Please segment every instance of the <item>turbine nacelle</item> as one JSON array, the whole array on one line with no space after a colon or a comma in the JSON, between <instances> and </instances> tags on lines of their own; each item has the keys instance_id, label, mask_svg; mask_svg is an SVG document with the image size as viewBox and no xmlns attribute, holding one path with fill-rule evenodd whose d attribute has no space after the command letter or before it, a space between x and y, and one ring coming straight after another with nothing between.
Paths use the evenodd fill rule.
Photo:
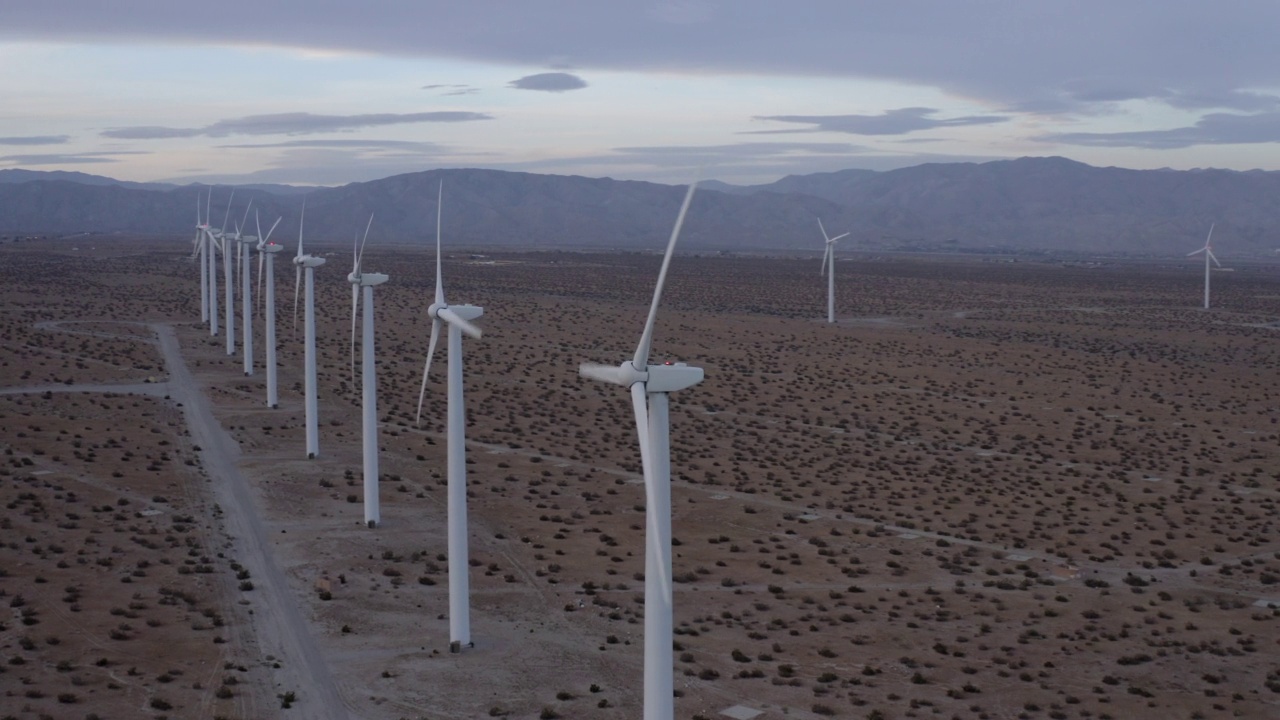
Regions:
<instances>
[{"instance_id":1,"label":"turbine nacelle","mask_svg":"<svg viewBox=\"0 0 1280 720\"><path fill-rule=\"evenodd\" d=\"M389 280L389 276L385 274L363 272L359 274L352 273L347 276L348 281L354 285L362 287L370 287L382 284Z\"/></svg>"},{"instance_id":2,"label":"turbine nacelle","mask_svg":"<svg viewBox=\"0 0 1280 720\"><path fill-rule=\"evenodd\" d=\"M701 382L704 378L704 370L699 367L690 366L683 362L667 363L660 365L647 365L643 371L637 369L632 360L624 360L619 366L591 364L581 364L579 370L580 376L626 387L639 383L644 383L646 392L653 393L670 393L689 388Z\"/></svg>"},{"instance_id":3,"label":"turbine nacelle","mask_svg":"<svg viewBox=\"0 0 1280 720\"><path fill-rule=\"evenodd\" d=\"M259 252L273 254L281 252L284 248L282 245L272 242L266 242L268 243L258 245L257 248Z\"/></svg>"},{"instance_id":4,"label":"turbine nacelle","mask_svg":"<svg viewBox=\"0 0 1280 720\"><path fill-rule=\"evenodd\" d=\"M294 257L292 262L302 268L316 268L326 264L326 259L321 257L306 255Z\"/></svg>"}]
</instances>

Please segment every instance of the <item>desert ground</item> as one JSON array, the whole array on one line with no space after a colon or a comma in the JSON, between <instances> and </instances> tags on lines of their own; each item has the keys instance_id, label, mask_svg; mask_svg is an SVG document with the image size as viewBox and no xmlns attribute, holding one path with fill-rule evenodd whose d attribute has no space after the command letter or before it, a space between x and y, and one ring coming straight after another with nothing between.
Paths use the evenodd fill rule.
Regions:
<instances>
[{"instance_id":1,"label":"desert ground","mask_svg":"<svg viewBox=\"0 0 1280 720\"><path fill-rule=\"evenodd\" d=\"M837 264L837 324L825 324L826 286L813 259L679 255L673 263L654 341L654 361L681 360L706 368L704 383L671 396L677 712L678 718L1280 718L1280 264L1247 264L1214 275L1214 310L1200 310L1202 266L1194 260L1083 263L963 256L843 254ZM379 247L373 234L363 266L392 278L376 290L382 525L362 525L359 379L351 376L349 250L335 248L318 272L320 457L304 457L301 331L293 332L293 268L278 262L280 408L265 407L262 318L258 317L254 376L200 323L199 278L184 241L89 237L0 246L0 447L0 609L0 718L638 718L641 704L644 495L628 394L578 377L579 362L616 362L634 353L660 260L656 254L453 252L443 263L448 301L484 306L482 339L465 339L473 647L449 652L445 539L444 342L433 363L421 428L414 423L434 288L434 253Z\"/></svg>"}]
</instances>

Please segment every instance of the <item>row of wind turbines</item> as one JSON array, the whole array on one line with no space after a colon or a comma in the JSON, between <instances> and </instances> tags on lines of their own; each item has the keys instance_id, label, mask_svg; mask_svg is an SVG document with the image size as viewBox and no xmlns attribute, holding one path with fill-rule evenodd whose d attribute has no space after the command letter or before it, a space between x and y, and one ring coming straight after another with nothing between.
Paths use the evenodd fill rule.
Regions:
<instances>
[{"instance_id":1,"label":"row of wind turbines","mask_svg":"<svg viewBox=\"0 0 1280 720\"><path fill-rule=\"evenodd\" d=\"M618 365L582 364L579 375L628 388L632 401L646 490L644 717L648 720L673 718L674 677L672 601L669 394L701 383L704 370L681 363L649 364L654 328L669 265L697 183L689 186L667 245L646 321L633 356ZM450 648L455 651L472 644L470 635L462 344L462 334L478 338L482 331L471 322L484 314L481 306L448 304L444 293L441 260L442 183L438 196L435 297L428 309L432 324L418 406L419 423L430 369L442 325L447 326L447 499ZM227 355L235 355L232 246L240 263L244 369L246 376L253 374L250 251L259 251L260 284L265 260L268 407L278 407L273 379L275 371L275 328L273 256L284 248L269 239L278 219L266 236L242 234L250 210L232 232L225 231L231 200L221 230L209 226L211 190L202 222L198 203L194 256L199 262L201 285L201 317L215 337L218 333L216 254L222 252ZM353 289L352 340L352 372L354 377L354 344L357 321L362 309L362 431L365 523L372 528L380 522L377 482L377 408L373 288L390 280L387 275L363 270L363 254L370 226L353 251L353 269L347 278ZM295 259L295 327L299 285L304 287L305 398L307 458L318 457L314 292L314 272L326 259L303 253L301 222Z\"/></svg>"},{"instance_id":2,"label":"row of wind turbines","mask_svg":"<svg viewBox=\"0 0 1280 720\"><path fill-rule=\"evenodd\" d=\"M634 354L617 365L583 363L578 370L582 377L625 387L630 394L642 464L646 499L644 687L644 719L666 720L674 716L674 686L669 395L702 382L704 370L681 363L650 364L654 328L671 259L696 188L696 182L688 187L664 254L647 317ZM441 253L443 182L437 200L435 296L427 311L432 323L418 402L417 423L421 418L427 380L442 325L447 327L447 520L450 644L453 651L472 645L470 633L462 335L479 338L482 331L471 322L483 315L483 308L472 305L449 305L444 294ZM227 354L235 355L231 242L240 261L244 372L253 375L250 251L259 251L259 284L265 260L267 406L278 407L275 384L275 328L273 256L284 248L269 239L279 219L264 236L241 234L249 211L232 233L209 227L209 194L203 223L198 202L195 257L200 259L202 321L209 323L211 335L218 335L216 252L223 253ZM377 389L375 361L374 288L389 281L389 275L364 271L363 258L372 216L362 239L353 248L353 271L346 277L352 286L351 370L354 382L354 352L357 323L362 331L362 438L365 523L372 529L380 523L378 492ZM314 291L314 271L325 264L325 259L304 253L300 219L298 248L293 260L296 269L294 315L296 325L299 286L304 287L304 381L307 458L318 457ZM819 219L825 245L822 269L828 280L827 322L834 323L835 243L850 233L830 237ZM1206 253L1206 308L1208 304L1208 262L1217 262L1207 240L1205 247L1190 254Z\"/></svg>"},{"instance_id":3,"label":"row of wind turbines","mask_svg":"<svg viewBox=\"0 0 1280 720\"><path fill-rule=\"evenodd\" d=\"M835 323L835 287L834 283L835 267L834 251L836 242L850 234L849 231L834 237L828 235L820 218L818 223L825 241L825 246L820 274L825 274L828 279L827 323ZM1210 276L1211 272L1210 261L1218 267L1223 268L1221 264L1213 253L1211 245L1212 235L1216 222L1211 227L1203 247L1187 254L1190 257L1204 253L1204 283L1203 306L1206 310L1210 308Z\"/></svg>"}]
</instances>

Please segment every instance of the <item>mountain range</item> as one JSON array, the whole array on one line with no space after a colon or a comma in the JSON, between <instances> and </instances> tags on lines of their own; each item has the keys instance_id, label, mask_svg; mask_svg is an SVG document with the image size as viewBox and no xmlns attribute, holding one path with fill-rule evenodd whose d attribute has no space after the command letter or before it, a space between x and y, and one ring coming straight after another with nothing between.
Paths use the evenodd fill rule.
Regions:
<instances>
[{"instance_id":1,"label":"mountain range","mask_svg":"<svg viewBox=\"0 0 1280 720\"><path fill-rule=\"evenodd\" d=\"M884 172L853 170L786 177L767 185L737 186L708 180L694 199L682 238L682 248L689 251L820 252L819 217L831 233L852 232L845 249L1148 255L1180 255L1200 247L1214 222L1214 245L1220 256L1272 254L1280 245L1280 172L1211 170L1135 170L1094 167L1056 156L977 163L927 164ZM683 194L681 187L646 182L473 169L438 169L336 187L238 186L228 213L229 186L212 187L212 225L236 225L251 198L264 226L283 216L276 238L296 238L298 217L305 198L307 239L321 245L350 242L374 214L370 242L427 243L434 237L437 183L444 181L444 239L453 246L654 250L663 247ZM208 186L126 182L80 173L0 170L0 238L18 235L121 234L169 235L187 240L193 233L198 203L206 202Z\"/></svg>"}]
</instances>

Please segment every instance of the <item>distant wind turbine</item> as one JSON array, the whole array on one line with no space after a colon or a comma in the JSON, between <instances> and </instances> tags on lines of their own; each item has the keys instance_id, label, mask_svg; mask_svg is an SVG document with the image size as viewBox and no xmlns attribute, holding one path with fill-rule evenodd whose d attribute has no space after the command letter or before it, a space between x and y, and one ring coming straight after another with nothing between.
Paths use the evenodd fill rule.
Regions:
<instances>
[{"instance_id":1,"label":"distant wind turbine","mask_svg":"<svg viewBox=\"0 0 1280 720\"><path fill-rule=\"evenodd\" d=\"M820 274L825 271L828 277L828 301L827 305L828 323L835 323L834 302L834 249L836 241L849 235L849 231L833 238L828 236L820 218L818 222L826 243L824 253L823 262Z\"/></svg>"},{"instance_id":2,"label":"distant wind turbine","mask_svg":"<svg viewBox=\"0 0 1280 720\"><path fill-rule=\"evenodd\" d=\"M373 307L373 288L386 282L390 278L386 274L362 272L362 256L373 217L372 213L363 238L357 247L353 247L354 261L353 272L347 277L353 288L352 343L353 385L354 381L354 360L355 332L363 294L362 348L362 412L364 519L366 526L374 528L380 521L378 482L378 443L374 318Z\"/></svg>"},{"instance_id":3,"label":"distant wind turbine","mask_svg":"<svg viewBox=\"0 0 1280 720\"><path fill-rule=\"evenodd\" d=\"M1210 260L1219 267L1222 266L1212 252L1211 245L1211 238L1215 224L1212 224L1205 244L1202 248L1187 254L1188 258L1198 254L1204 253L1205 259L1204 293L1203 308L1208 310L1210 306Z\"/></svg>"},{"instance_id":4,"label":"distant wind turbine","mask_svg":"<svg viewBox=\"0 0 1280 720\"><path fill-rule=\"evenodd\" d=\"M318 457L318 416L316 350L316 332L314 298L314 270L327 262L324 258L303 254L303 222L305 218L305 202L304 198L300 220L298 247L293 262L296 268L294 295L294 333L296 338L298 301L298 293L305 272L304 387L306 450L308 460Z\"/></svg>"},{"instance_id":5,"label":"distant wind turbine","mask_svg":"<svg viewBox=\"0 0 1280 720\"><path fill-rule=\"evenodd\" d=\"M667 272L680 231L695 189L696 183L690 185L668 243L645 325L633 359L625 360L618 366L584 364L579 367L580 376L628 387L631 393L646 490L646 529L644 627L644 700L643 719L648 720L670 720L673 716L673 620L672 605L669 393L692 387L703 380L703 370L683 363L651 365L649 359L655 321Z\"/></svg>"},{"instance_id":6,"label":"distant wind turbine","mask_svg":"<svg viewBox=\"0 0 1280 720\"><path fill-rule=\"evenodd\" d=\"M266 236L261 238L256 247L259 254L259 298L264 295L262 288L263 276L262 271L265 259L265 308L264 321L265 335L266 403L268 407L274 408L278 406L277 368L276 351L276 329L274 259L275 255L283 250L283 246L269 240L282 218L278 218L269 230ZM258 220L255 213L255 225Z\"/></svg>"},{"instance_id":7,"label":"distant wind turbine","mask_svg":"<svg viewBox=\"0 0 1280 720\"><path fill-rule=\"evenodd\" d=\"M467 525L465 435L465 411L463 399L462 332L477 339L482 332L470 322L483 315L483 308L470 305L450 305L445 301L442 279L441 238L442 186L441 180L437 208L437 245L435 298L427 313L432 319L432 327L418 404L417 419L419 425L431 361L442 322L448 326L447 361L447 502L450 647L453 651L471 645L469 615L469 578Z\"/></svg>"}]
</instances>

